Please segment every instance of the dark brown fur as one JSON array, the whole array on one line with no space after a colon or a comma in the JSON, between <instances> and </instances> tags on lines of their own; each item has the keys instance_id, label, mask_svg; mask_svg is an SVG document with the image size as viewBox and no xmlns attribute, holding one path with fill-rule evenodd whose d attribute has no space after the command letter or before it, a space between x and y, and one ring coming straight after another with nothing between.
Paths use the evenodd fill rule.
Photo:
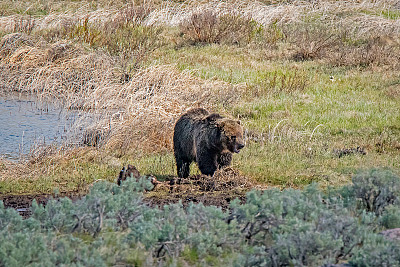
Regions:
<instances>
[{"instance_id":1,"label":"dark brown fur","mask_svg":"<svg viewBox=\"0 0 400 267\"><path fill-rule=\"evenodd\" d=\"M188 177L190 172L190 165L193 161L197 162L199 168L202 174L208 175L212 176L217 169L231 165L232 153L238 153L244 147L243 130L239 121L225 118L220 115L215 113L211 114L203 108L196 108L190 110L181 116L175 125L173 141L174 145L174 151L177 167L178 176L182 178Z\"/></svg>"},{"instance_id":2,"label":"dark brown fur","mask_svg":"<svg viewBox=\"0 0 400 267\"><path fill-rule=\"evenodd\" d=\"M121 170L119 175L118 182L117 180L118 185L121 185L121 182L126 180L129 177L139 178L141 176L139 172L136 168L136 167L132 165L128 165L127 169L126 167L126 170L124 166L122 170Z\"/></svg>"}]
</instances>

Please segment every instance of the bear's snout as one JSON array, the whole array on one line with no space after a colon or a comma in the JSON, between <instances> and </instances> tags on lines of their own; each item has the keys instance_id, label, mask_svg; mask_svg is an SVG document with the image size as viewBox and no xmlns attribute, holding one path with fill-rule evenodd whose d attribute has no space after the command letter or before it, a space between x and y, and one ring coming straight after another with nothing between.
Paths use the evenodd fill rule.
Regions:
<instances>
[{"instance_id":1,"label":"bear's snout","mask_svg":"<svg viewBox=\"0 0 400 267\"><path fill-rule=\"evenodd\" d=\"M235 153L239 153L241 149L246 145L240 143L238 144L236 144L234 151Z\"/></svg>"}]
</instances>

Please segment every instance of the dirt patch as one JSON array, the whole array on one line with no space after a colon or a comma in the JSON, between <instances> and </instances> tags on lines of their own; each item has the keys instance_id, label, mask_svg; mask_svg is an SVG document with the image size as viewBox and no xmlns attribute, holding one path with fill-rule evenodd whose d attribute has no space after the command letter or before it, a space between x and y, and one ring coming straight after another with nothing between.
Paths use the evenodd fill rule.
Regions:
<instances>
[{"instance_id":1,"label":"dirt patch","mask_svg":"<svg viewBox=\"0 0 400 267\"><path fill-rule=\"evenodd\" d=\"M173 203L182 202L183 206L187 206L190 202L197 203L202 203L205 205L211 205L221 207L224 209L228 207L230 202L237 198L243 202L245 199L245 194L250 190L254 188L262 189L260 185L255 184L239 172L229 167L222 170L218 170L213 177L202 175L194 175L187 178L173 178L168 181L156 186L153 191L146 194L146 200L150 201L151 204L161 207L166 204Z\"/></svg>"},{"instance_id":2,"label":"dirt patch","mask_svg":"<svg viewBox=\"0 0 400 267\"><path fill-rule=\"evenodd\" d=\"M55 195L49 194L41 194L19 195L12 195L0 194L0 200L3 201L4 206L10 208L14 208L25 218L30 217L31 213L30 207L32 206L32 201L35 199L38 204L46 205L46 204L50 199L55 198L68 197L74 200L79 198L84 195L79 192L70 192L64 193L56 197Z\"/></svg>"}]
</instances>

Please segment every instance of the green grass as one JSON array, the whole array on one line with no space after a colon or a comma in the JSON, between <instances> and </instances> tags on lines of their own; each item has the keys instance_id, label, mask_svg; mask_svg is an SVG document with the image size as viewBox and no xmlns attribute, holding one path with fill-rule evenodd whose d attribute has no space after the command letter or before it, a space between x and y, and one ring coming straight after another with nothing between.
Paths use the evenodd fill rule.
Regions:
<instances>
[{"instance_id":1,"label":"green grass","mask_svg":"<svg viewBox=\"0 0 400 267\"><path fill-rule=\"evenodd\" d=\"M388 97L385 93L388 86L398 83L399 76L392 72L375 72L365 68L343 67L333 67L325 63L316 61L294 62L283 59L265 60L260 53L249 48L228 47L213 44L208 46L186 47L179 49L167 49L158 54L157 62L163 62L176 65L180 70L189 70L201 78L221 80L234 84L247 83L248 95L235 104L227 108L232 115L241 119L247 129L260 133L275 135L274 141L268 140L264 143L249 143L242 152L234 157L234 166L259 182L273 185L301 187L314 181L320 182L325 185L338 185L347 182L357 169L383 166L399 170L400 152L396 145L399 141L400 108L400 99ZM276 72L280 78L283 73L292 73L294 69L307 76L307 84L303 90L290 92L277 92L268 87L267 74ZM339 158L332 154L333 149L354 148L359 146L365 148L368 155L351 155ZM383 140L388 146L382 154L375 146Z\"/></svg>"},{"instance_id":2,"label":"green grass","mask_svg":"<svg viewBox=\"0 0 400 267\"><path fill-rule=\"evenodd\" d=\"M44 174L37 177L27 177L16 179L11 182L12 179L0 181L0 192L3 194L52 194L56 190L61 193L79 190L87 190L89 185L98 180L105 180L115 182L117 179L119 173L119 169L103 163L83 162L76 164L70 162L66 165L61 167L57 166L53 171L50 165L48 170L52 174Z\"/></svg>"},{"instance_id":3,"label":"green grass","mask_svg":"<svg viewBox=\"0 0 400 267\"><path fill-rule=\"evenodd\" d=\"M261 51L232 46L212 44L211 45L191 46L187 46L180 48L167 47L154 54L152 60L157 64L175 64L179 70L190 70L196 75L204 79L217 79L236 84L245 82L249 82L252 84L261 82L265 71L274 70L274 64L264 59Z\"/></svg>"},{"instance_id":4,"label":"green grass","mask_svg":"<svg viewBox=\"0 0 400 267\"><path fill-rule=\"evenodd\" d=\"M400 13L398 10L386 9L383 9L379 10L366 10L362 12L369 15L374 15L381 16L387 19L396 20L400 18Z\"/></svg>"},{"instance_id":5,"label":"green grass","mask_svg":"<svg viewBox=\"0 0 400 267\"><path fill-rule=\"evenodd\" d=\"M356 147L363 144L357 143L351 143L345 144L340 140L315 140L291 141L284 140L271 143L259 144L253 143L247 144L246 148L234 157L234 166L241 170L245 174L252 177L258 182L271 185L275 185L283 187L302 187L312 182L319 182L322 186L331 185L341 185L349 181L358 168L388 167L398 171L400 159L399 153L395 151L384 153L379 153L373 150L368 150L366 155L355 154L344 156L340 158L334 153L334 149L340 149L344 147Z\"/></svg>"},{"instance_id":6,"label":"green grass","mask_svg":"<svg viewBox=\"0 0 400 267\"><path fill-rule=\"evenodd\" d=\"M175 160L173 152L170 152L144 155L140 157L132 159L126 156L124 159L128 164L133 164L139 170L142 175L154 175L158 180L163 181L172 176L177 176ZM191 175L200 174L200 172L196 164L192 162L191 169Z\"/></svg>"}]
</instances>

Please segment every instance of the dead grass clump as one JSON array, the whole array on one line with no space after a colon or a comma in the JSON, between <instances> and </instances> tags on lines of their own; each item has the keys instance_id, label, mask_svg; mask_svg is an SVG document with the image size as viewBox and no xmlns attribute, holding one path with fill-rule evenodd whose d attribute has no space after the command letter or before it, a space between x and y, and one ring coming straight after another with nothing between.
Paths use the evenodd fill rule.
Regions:
<instances>
[{"instance_id":1,"label":"dead grass clump","mask_svg":"<svg viewBox=\"0 0 400 267\"><path fill-rule=\"evenodd\" d=\"M141 5L128 4L118 11L118 12L113 20L113 22L117 24L118 25L125 25L129 23L138 24L142 24L149 15L155 8L150 1L150 3L145 2Z\"/></svg>"},{"instance_id":2,"label":"dead grass clump","mask_svg":"<svg viewBox=\"0 0 400 267\"><path fill-rule=\"evenodd\" d=\"M191 16L180 24L180 29L185 38L192 44L202 43L233 44L243 45L247 44L252 40L256 27L256 23L249 17L245 17L235 13L233 11L223 14L219 14L210 10L206 10L193 13Z\"/></svg>"},{"instance_id":3,"label":"dead grass clump","mask_svg":"<svg viewBox=\"0 0 400 267\"><path fill-rule=\"evenodd\" d=\"M39 164L55 156L55 155L59 155L62 154L65 149L66 148L62 148L51 145L41 145L43 146L38 146L34 147L31 151L29 161L25 164L28 166L34 166L35 164Z\"/></svg>"},{"instance_id":4,"label":"dead grass clump","mask_svg":"<svg viewBox=\"0 0 400 267\"><path fill-rule=\"evenodd\" d=\"M328 60L331 64L339 66L389 66L395 69L399 67L400 53L400 43L396 41L393 37L382 35L373 35L365 39L361 39L356 42L344 42L334 51L328 56Z\"/></svg>"},{"instance_id":5,"label":"dead grass clump","mask_svg":"<svg viewBox=\"0 0 400 267\"><path fill-rule=\"evenodd\" d=\"M90 53L88 54L81 49L64 42L59 42L54 44L41 43L36 46L22 46L18 48L7 58L0 61L0 66L2 70L0 74L1 82L4 87L14 91L27 92L35 95L41 98L61 101L68 108L76 108L80 101L86 100L87 104L78 108L89 109L95 107L95 101L87 101L87 96L101 84L114 82L117 78L117 74L114 67L115 63L111 57L101 53Z\"/></svg>"},{"instance_id":6,"label":"dead grass clump","mask_svg":"<svg viewBox=\"0 0 400 267\"><path fill-rule=\"evenodd\" d=\"M210 191L218 191L241 190L248 190L254 188L255 184L248 178L242 174L237 170L230 167L220 169L216 171L212 178L203 175L200 177L202 180L200 187L201 190Z\"/></svg>"},{"instance_id":7,"label":"dead grass clump","mask_svg":"<svg viewBox=\"0 0 400 267\"><path fill-rule=\"evenodd\" d=\"M295 51L291 58L298 61L310 60L324 57L329 50L336 46L339 42L341 37L341 33L335 32L333 28L326 25L322 23L312 22L301 22L299 23L284 25L283 30L287 41L293 46Z\"/></svg>"},{"instance_id":8,"label":"dead grass clump","mask_svg":"<svg viewBox=\"0 0 400 267\"><path fill-rule=\"evenodd\" d=\"M4 181L10 179L15 179L18 177L22 177L22 176L30 174L32 170L27 166L23 163L5 160L0 159L0 181Z\"/></svg>"},{"instance_id":9,"label":"dead grass clump","mask_svg":"<svg viewBox=\"0 0 400 267\"><path fill-rule=\"evenodd\" d=\"M23 33L13 33L6 35L1 39L0 44L0 60L2 60L14 52L19 48L24 45L31 46L34 44L32 40L27 34Z\"/></svg>"},{"instance_id":10,"label":"dead grass clump","mask_svg":"<svg viewBox=\"0 0 400 267\"><path fill-rule=\"evenodd\" d=\"M19 17L14 17L14 23L13 32L21 32L29 34L32 32L36 24L36 22L34 18L32 18L32 16L27 17L23 16L17 16Z\"/></svg>"},{"instance_id":11,"label":"dead grass clump","mask_svg":"<svg viewBox=\"0 0 400 267\"><path fill-rule=\"evenodd\" d=\"M53 62L57 64L79 54L84 52L71 45L70 42L62 41L51 44L43 42L38 42L34 43L33 39L23 33L13 33L5 36L1 39L0 46L0 55L5 56L0 58L2 65L9 65L9 67L16 67L28 69L29 68L36 68L45 65L52 65Z\"/></svg>"},{"instance_id":12,"label":"dead grass clump","mask_svg":"<svg viewBox=\"0 0 400 267\"><path fill-rule=\"evenodd\" d=\"M71 44L67 42L63 41L60 41L49 45L51 46L46 49L45 54L46 60L52 62L56 64L60 63L66 59L70 59L72 56L78 52L76 48Z\"/></svg>"},{"instance_id":13,"label":"dead grass clump","mask_svg":"<svg viewBox=\"0 0 400 267\"><path fill-rule=\"evenodd\" d=\"M46 62L46 57L45 52L43 49L35 47L25 46L16 50L9 58L9 62L14 65L18 65L23 67L26 68L32 68L39 67L43 66Z\"/></svg>"}]
</instances>

